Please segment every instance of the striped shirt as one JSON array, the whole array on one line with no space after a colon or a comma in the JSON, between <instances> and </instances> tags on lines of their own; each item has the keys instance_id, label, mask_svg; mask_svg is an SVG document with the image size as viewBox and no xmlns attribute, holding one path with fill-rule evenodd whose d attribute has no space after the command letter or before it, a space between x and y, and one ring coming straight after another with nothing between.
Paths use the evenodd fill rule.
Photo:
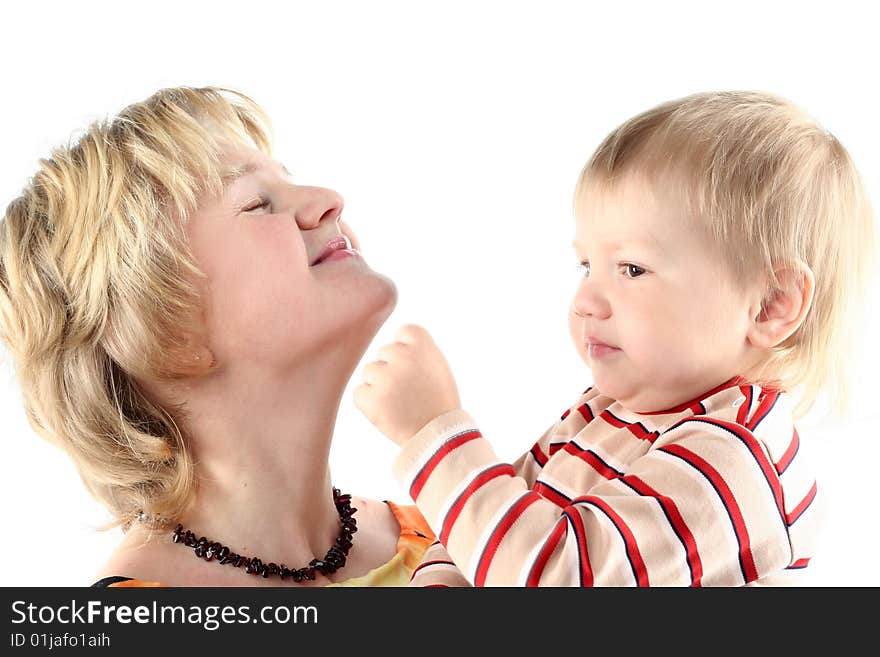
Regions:
<instances>
[{"instance_id":1,"label":"striped shirt","mask_svg":"<svg viewBox=\"0 0 880 657\"><path fill-rule=\"evenodd\" d=\"M544 586L721 586L798 583L794 575L809 564L820 519L816 480L800 441L785 394L755 386L735 378L689 402L657 413L634 413L591 386L515 464L501 462L468 414L460 409L437 417L406 443L393 465L396 474L438 536L411 579L411 585Z\"/></svg>"}]
</instances>

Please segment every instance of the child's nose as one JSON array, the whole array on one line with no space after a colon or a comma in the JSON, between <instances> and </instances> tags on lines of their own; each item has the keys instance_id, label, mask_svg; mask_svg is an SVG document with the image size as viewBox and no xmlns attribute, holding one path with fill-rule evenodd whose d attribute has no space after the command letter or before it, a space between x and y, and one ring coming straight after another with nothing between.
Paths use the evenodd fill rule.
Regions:
<instances>
[{"instance_id":1,"label":"child's nose","mask_svg":"<svg viewBox=\"0 0 880 657\"><path fill-rule=\"evenodd\" d=\"M306 230L314 229L324 220L338 221L344 205L343 199L337 192L325 188L305 186L299 186L294 194L293 204L294 208L294 218L301 229Z\"/></svg>"},{"instance_id":2,"label":"child's nose","mask_svg":"<svg viewBox=\"0 0 880 657\"><path fill-rule=\"evenodd\" d=\"M571 306L571 311L576 315L580 317L591 317L600 319L604 319L609 317L611 313L611 307L606 295L602 291L595 281L585 278L579 285Z\"/></svg>"}]
</instances>

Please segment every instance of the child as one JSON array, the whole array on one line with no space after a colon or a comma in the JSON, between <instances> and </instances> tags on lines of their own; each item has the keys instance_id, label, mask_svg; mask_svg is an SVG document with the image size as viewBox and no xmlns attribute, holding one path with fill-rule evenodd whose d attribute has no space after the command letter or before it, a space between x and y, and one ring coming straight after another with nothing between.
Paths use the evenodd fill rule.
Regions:
<instances>
[{"instance_id":1,"label":"child","mask_svg":"<svg viewBox=\"0 0 880 657\"><path fill-rule=\"evenodd\" d=\"M786 583L810 561L819 524L817 485L794 426L789 394L799 388L798 414L811 406L822 387L838 400L845 400L841 361L849 346L856 302L873 258L874 222L853 163L840 143L790 103L760 92L702 93L663 104L625 122L604 140L582 172L576 188L575 252L585 270L569 312L571 334L579 354L592 371L593 384L513 466L500 461L469 415L461 410L455 382L444 358L424 328L406 325L365 369L355 403L378 428L403 447L394 469L439 538L412 579L414 585L462 584L461 572L474 586L723 585Z\"/></svg>"}]
</instances>

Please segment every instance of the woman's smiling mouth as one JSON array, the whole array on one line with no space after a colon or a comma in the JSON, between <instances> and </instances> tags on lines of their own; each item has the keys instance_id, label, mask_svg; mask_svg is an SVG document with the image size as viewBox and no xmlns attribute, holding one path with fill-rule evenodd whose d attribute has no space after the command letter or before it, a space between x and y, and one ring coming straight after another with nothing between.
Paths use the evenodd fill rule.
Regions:
<instances>
[{"instance_id":1,"label":"woman's smiling mouth","mask_svg":"<svg viewBox=\"0 0 880 657\"><path fill-rule=\"evenodd\" d=\"M353 256L359 256L361 253L352 247L350 242L346 235L338 235L331 239L327 244L319 256L310 266L314 266L328 260L333 260Z\"/></svg>"}]
</instances>

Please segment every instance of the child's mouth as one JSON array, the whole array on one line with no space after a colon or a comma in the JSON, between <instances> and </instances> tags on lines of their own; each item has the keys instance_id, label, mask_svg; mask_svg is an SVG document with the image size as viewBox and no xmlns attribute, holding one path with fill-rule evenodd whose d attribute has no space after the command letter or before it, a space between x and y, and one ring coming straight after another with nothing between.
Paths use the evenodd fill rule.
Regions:
<instances>
[{"instance_id":1,"label":"child's mouth","mask_svg":"<svg viewBox=\"0 0 880 657\"><path fill-rule=\"evenodd\" d=\"M588 348L588 353L591 360L600 359L621 351L619 348L613 347L604 343L590 339L587 344Z\"/></svg>"}]
</instances>

